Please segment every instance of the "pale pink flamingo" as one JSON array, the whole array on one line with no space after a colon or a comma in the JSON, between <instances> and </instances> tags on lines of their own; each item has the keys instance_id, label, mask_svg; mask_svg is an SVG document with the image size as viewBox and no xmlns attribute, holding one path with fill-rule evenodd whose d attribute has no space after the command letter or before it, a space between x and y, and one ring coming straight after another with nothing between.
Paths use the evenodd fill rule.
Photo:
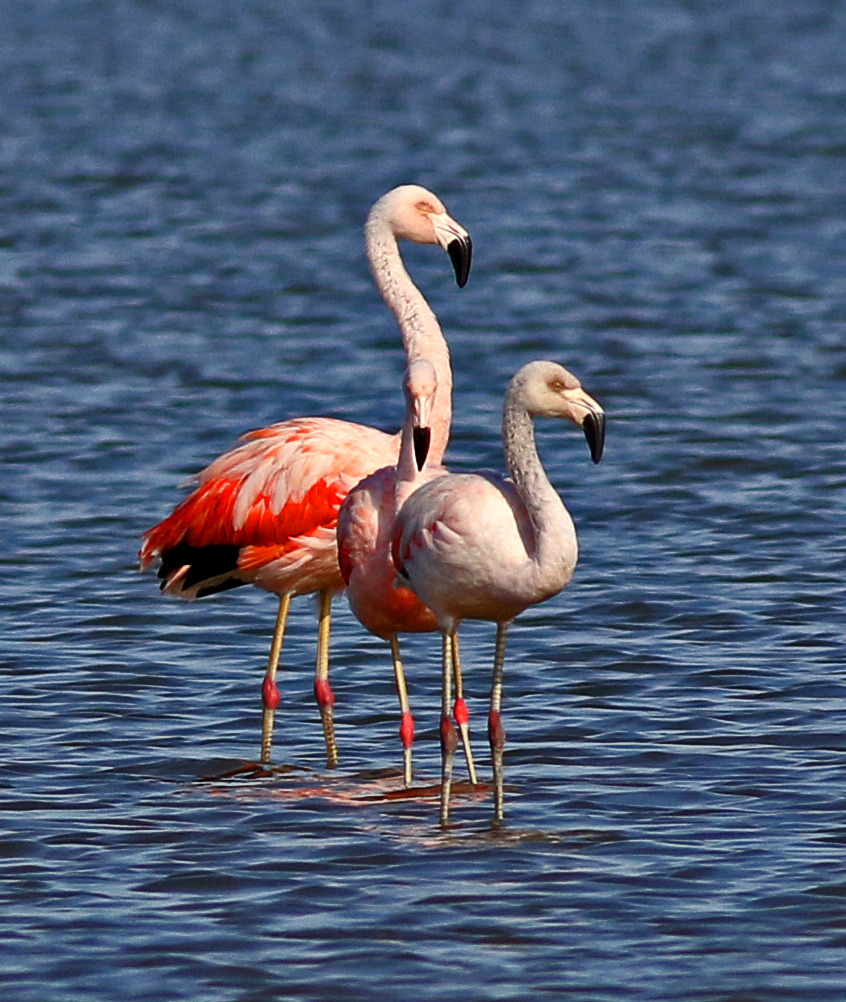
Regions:
<instances>
[{"instance_id":1,"label":"pale pink flamingo","mask_svg":"<svg viewBox=\"0 0 846 1002\"><path fill-rule=\"evenodd\" d=\"M190 600L250 583L279 596L279 608L262 692L263 706L261 762L270 761L274 716L280 700L276 677L291 596L317 593L319 601L315 693L323 723L329 768L338 763L333 718L334 695L329 684L329 633L332 596L343 588L336 548L336 516L346 493L363 477L397 460L400 436L350 422L321 417L290 419L244 435L244 443L224 454L196 476L197 487L172 514L145 534L139 556L142 570L158 559L162 591ZM426 355L433 363L445 397L451 396L452 379L448 348L436 317L404 267L397 239L441 246L449 254L459 287L467 283L472 249L469 233L450 216L437 196L419 185L405 185L394 189L375 202L365 225L366 252L377 287L399 324L407 357ZM443 451L449 427L448 420L438 445Z\"/></svg>"},{"instance_id":2,"label":"pale pink flamingo","mask_svg":"<svg viewBox=\"0 0 846 1002\"><path fill-rule=\"evenodd\" d=\"M397 465L383 468L366 478L349 492L339 512L337 533L340 569L347 587L346 594L354 614L369 631L389 641L401 711L400 735L404 757L404 782L407 788L412 783L412 751L414 728L397 634L403 632L430 632L438 629L438 622L432 612L405 586L397 584L391 549L395 518L405 499L423 483L448 472L440 463L446 443L451 411L450 397L441 391L435 369L427 359L411 360L405 377L406 415ZM459 666L456 675L457 693L453 711L461 732L471 780L475 784L477 780L469 739L469 725Z\"/></svg>"},{"instance_id":3,"label":"pale pink flamingo","mask_svg":"<svg viewBox=\"0 0 846 1002\"><path fill-rule=\"evenodd\" d=\"M506 635L510 622L526 608L558 594L571 579L579 553L573 520L550 482L539 459L534 439L533 417L542 416L567 418L583 428L594 463L602 457L605 428L604 412L569 371L552 362L536 361L521 368L511 381L506 394L502 430L505 458L512 481L484 473L448 474L423 484L407 499L396 519L393 546L394 561L401 577L436 616L444 639L441 731L442 761L441 823L448 823L454 750L457 742L449 711L454 635L464 618L496 621L497 631L488 730L493 766L496 820L503 818L503 734L501 708Z\"/></svg>"}]
</instances>

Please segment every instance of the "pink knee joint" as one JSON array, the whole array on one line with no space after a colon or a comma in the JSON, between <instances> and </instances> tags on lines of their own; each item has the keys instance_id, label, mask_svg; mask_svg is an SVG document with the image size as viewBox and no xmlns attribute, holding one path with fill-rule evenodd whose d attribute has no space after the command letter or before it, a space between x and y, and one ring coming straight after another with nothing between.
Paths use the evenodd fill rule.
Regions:
<instances>
[{"instance_id":1,"label":"pink knee joint","mask_svg":"<svg viewBox=\"0 0 846 1002\"><path fill-rule=\"evenodd\" d=\"M414 721L411 712L405 712L401 714L401 722L399 732L403 748L407 749L412 746L414 738Z\"/></svg>"},{"instance_id":2,"label":"pink knee joint","mask_svg":"<svg viewBox=\"0 0 846 1002\"><path fill-rule=\"evenodd\" d=\"M466 725L469 721L469 713L465 702L463 698L459 698L455 700L454 709L454 715L456 722L459 726Z\"/></svg>"},{"instance_id":3,"label":"pink knee joint","mask_svg":"<svg viewBox=\"0 0 846 1002\"><path fill-rule=\"evenodd\" d=\"M264 707L269 710L276 710L280 702L280 693L275 681L271 676L267 675L264 679L262 686L262 698Z\"/></svg>"},{"instance_id":4,"label":"pink knee joint","mask_svg":"<svg viewBox=\"0 0 846 1002\"><path fill-rule=\"evenodd\" d=\"M333 692L327 679L316 679L314 688L316 700L321 709L326 708L331 708L335 702L335 697Z\"/></svg>"},{"instance_id":5,"label":"pink knee joint","mask_svg":"<svg viewBox=\"0 0 846 1002\"><path fill-rule=\"evenodd\" d=\"M505 733L502 725L500 712L495 711L490 711L488 719L488 734L491 747L497 749L503 749L505 742Z\"/></svg>"},{"instance_id":6,"label":"pink knee joint","mask_svg":"<svg viewBox=\"0 0 846 1002\"><path fill-rule=\"evenodd\" d=\"M456 730L450 718L445 714L441 716L440 729L440 735L443 754L454 754L458 742Z\"/></svg>"}]
</instances>

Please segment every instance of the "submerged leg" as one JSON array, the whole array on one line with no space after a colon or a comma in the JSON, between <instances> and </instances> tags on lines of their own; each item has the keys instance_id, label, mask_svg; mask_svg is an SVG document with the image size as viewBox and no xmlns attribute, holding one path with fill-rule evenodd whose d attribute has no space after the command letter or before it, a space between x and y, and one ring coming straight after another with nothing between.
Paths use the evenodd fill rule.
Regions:
<instances>
[{"instance_id":1,"label":"submerged leg","mask_svg":"<svg viewBox=\"0 0 846 1002\"><path fill-rule=\"evenodd\" d=\"M276 622L265 676L262 687L263 712L261 750L260 762L265 763L269 762L272 743L275 712L280 702L280 695L275 681L280 659L291 595L283 594L280 599Z\"/></svg>"},{"instance_id":2,"label":"submerged leg","mask_svg":"<svg viewBox=\"0 0 846 1002\"><path fill-rule=\"evenodd\" d=\"M320 591L319 596L317 662L315 682L315 695L320 711L323 725L327 756L327 768L335 768L338 763L338 750L334 731L333 708L335 697L329 683L329 648L332 594L328 591Z\"/></svg>"},{"instance_id":3,"label":"submerged leg","mask_svg":"<svg viewBox=\"0 0 846 1002\"><path fill-rule=\"evenodd\" d=\"M501 713L504 665L508 622L497 623L496 643L488 725L488 731L492 760L494 784L495 811L494 816L496 821L502 820L504 813L504 795L503 754L505 735L501 720Z\"/></svg>"},{"instance_id":4,"label":"submerged leg","mask_svg":"<svg viewBox=\"0 0 846 1002\"><path fill-rule=\"evenodd\" d=\"M449 820L450 801L454 754L457 743L457 735L450 715L451 689L453 670L453 633L445 631L443 635L442 674L442 708L440 728L442 759L442 782L440 812L440 823L445 826Z\"/></svg>"},{"instance_id":5,"label":"submerged leg","mask_svg":"<svg viewBox=\"0 0 846 1002\"><path fill-rule=\"evenodd\" d=\"M463 695L463 686L457 630L452 636L454 670L456 694L453 711L456 722L458 724L464 749L470 781L474 785L478 783L473 757L469 734L469 715Z\"/></svg>"},{"instance_id":6,"label":"submerged leg","mask_svg":"<svg viewBox=\"0 0 846 1002\"><path fill-rule=\"evenodd\" d=\"M403 747L404 771L404 784L407 789L412 783L412 748L414 736L414 723L410 708L404 671L401 659L398 639L395 633L389 639L392 656L396 685L401 711L400 737Z\"/></svg>"}]
</instances>

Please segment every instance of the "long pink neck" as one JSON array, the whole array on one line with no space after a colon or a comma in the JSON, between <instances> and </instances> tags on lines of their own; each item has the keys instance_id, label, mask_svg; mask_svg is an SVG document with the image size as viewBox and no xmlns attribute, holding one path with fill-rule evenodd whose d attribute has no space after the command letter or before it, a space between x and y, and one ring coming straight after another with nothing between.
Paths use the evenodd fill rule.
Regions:
<instances>
[{"instance_id":1,"label":"long pink neck","mask_svg":"<svg viewBox=\"0 0 846 1002\"><path fill-rule=\"evenodd\" d=\"M372 210L365 227L366 252L374 279L383 299L394 315L399 326L408 363L421 357L429 359L436 370L438 386L431 419L431 441L428 460L431 465L441 463L449 438L452 410L452 377L449 350L437 318L423 295L410 278L402 260L397 240L379 203Z\"/></svg>"}]
</instances>

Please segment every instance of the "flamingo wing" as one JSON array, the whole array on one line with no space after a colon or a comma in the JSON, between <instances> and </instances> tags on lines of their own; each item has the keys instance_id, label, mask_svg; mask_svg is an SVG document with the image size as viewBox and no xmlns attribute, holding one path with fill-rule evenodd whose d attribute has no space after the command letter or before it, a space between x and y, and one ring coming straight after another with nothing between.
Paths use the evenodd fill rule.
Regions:
<instances>
[{"instance_id":1,"label":"flamingo wing","mask_svg":"<svg viewBox=\"0 0 846 1002\"><path fill-rule=\"evenodd\" d=\"M196 476L197 488L179 504L172 514L144 535L140 556L142 569L159 558L163 590L188 598L196 598L251 582L276 593L302 593L322 587L340 587L335 550L335 533L338 511L350 488L376 468L397 460L398 439L375 429L326 417L282 422L245 435L242 444L220 457Z\"/></svg>"},{"instance_id":2,"label":"flamingo wing","mask_svg":"<svg viewBox=\"0 0 846 1002\"><path fill-rule=\"evenodd\" d=\"M385 515L384 509L390 506L395 488L394 467L385 467L365 478L350 491L339 513L337 530L340 570L345 583L349 585L354 569L366 565L378 549Z\"/></svg>"}]
</instances>

